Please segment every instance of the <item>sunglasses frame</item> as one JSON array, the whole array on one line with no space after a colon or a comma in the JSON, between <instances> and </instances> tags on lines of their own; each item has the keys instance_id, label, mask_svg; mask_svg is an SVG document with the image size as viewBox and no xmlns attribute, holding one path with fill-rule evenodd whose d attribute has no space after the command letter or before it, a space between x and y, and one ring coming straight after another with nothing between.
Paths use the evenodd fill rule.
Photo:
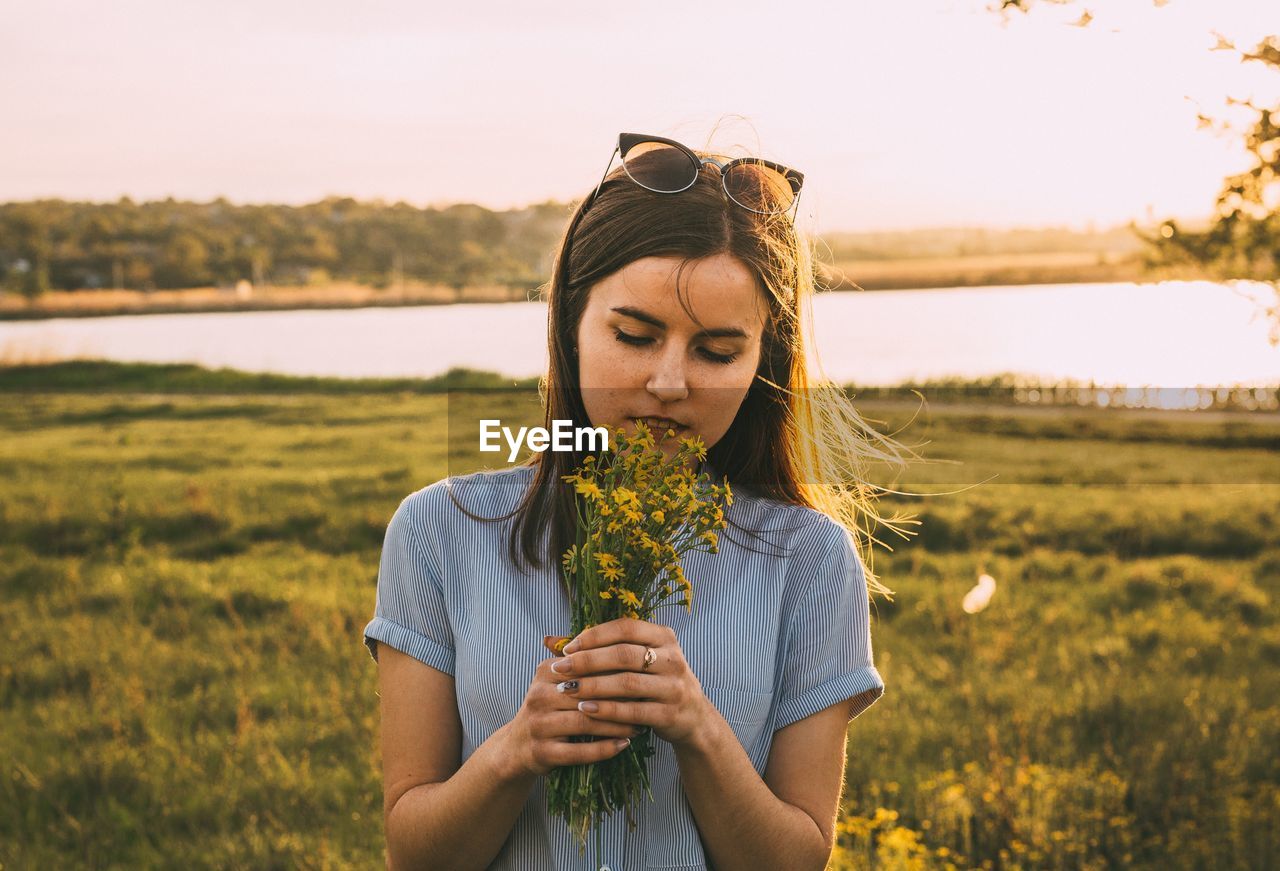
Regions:
<instances>
[{"instance_id":1,"label":"sunglasses frame","mask_svg":"<svg viewBox=\"0 0 1280 871\"><path fill-rule=\"evenodd\" d=\"M688 189L695 184L703 166L709 164L716 166L720 170L721 183L726 195L737 205L758 214L785 214L798 204L804 176L801 172L772 161L753 157L737 158L724 162L708 157L701 157L683 144L664 137L631 133L620 133L602 179L591 196L593 203L608 175L614 156L620 156L620 161L627 177L645 189L657 193L678 193ZM676 191L666 191L656 190L636 180L627 169L625 160L627 152L637 145L647 142L659 143L677 148L688 156L697 169L688 185ZM726 178L728 172L740 163L763 166L776 172L786 180L793 192L793 199L786 209L775 211L762 211L746 205L737 200L728 189Z\"/></svg>"}]
</instances>

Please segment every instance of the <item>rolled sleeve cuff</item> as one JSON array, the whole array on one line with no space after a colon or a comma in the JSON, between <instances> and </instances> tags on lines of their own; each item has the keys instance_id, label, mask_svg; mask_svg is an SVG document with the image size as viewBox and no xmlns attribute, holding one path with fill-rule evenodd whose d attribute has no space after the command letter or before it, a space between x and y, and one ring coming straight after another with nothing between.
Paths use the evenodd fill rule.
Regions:
<instances>
[{"instance_id":1,"label":"rolled sleeve cuff","mask_svg":"<svg viewBox=\"0 0 1280 871\"><path fill-rule=\"evenodd\" d=\"M774 727L776 731L840 702L855 699L849 713L850 721L865 710L883 695L885 688L884 682L874 665L869 665L824 682L798 697L781 703L776 716Z\"/></svg>"},{"instance_id":2,"label":"rolled sleeve cuff","mask_svg":"<svg viewBox=\"0 0 1280 871\"><path fill-rule=\"evenodd\" d=\"M455 654L453 650L413 630L379 616L373 618L364 630L364 642L372 658L377 661L376 642L384 643L423 662L428 665L451 676L454 676Z\"/></svg>"}]
</instances>

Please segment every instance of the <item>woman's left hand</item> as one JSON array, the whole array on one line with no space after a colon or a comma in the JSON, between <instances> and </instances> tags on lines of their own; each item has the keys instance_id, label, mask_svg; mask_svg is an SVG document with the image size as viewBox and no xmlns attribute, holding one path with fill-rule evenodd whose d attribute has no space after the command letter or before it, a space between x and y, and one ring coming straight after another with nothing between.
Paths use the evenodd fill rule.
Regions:
<instances>
[{"instance_id":1,"label":"woman's left hand","mask_svg":"<svg viewBox=\"0 0 1280 871\"><path fill-rule=\"evenodd\" d=\"M650 727L657 736L674 745L692 742L707 721L709 702L698 680L687 664L674 632L670 627L632 618L620 618L585 629L551 667L564 677L558 689L580 700L579 708L590 717ZM646 647L652 649L656 658L645 668ZM598 707L593 711L582 707L593 703Z\"/></svg>"}]
</instances>

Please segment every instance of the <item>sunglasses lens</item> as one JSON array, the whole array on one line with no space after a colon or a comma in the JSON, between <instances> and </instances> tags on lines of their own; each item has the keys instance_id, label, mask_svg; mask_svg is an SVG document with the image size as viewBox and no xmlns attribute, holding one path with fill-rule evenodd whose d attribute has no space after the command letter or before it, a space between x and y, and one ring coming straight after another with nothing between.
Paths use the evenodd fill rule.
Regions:
<instances>
[{"instance_id":1,"label":"sunglasses lens","mask_svg":"<svg viewBox=\"0 0 1280 871\"><path fill-rule=\"evenodd\" d=\"M636 183L656 192L670 193L685 190L695 181L700 167L682 150L663 143L643 142L633 146L628 150L623 162L626 172Z\"/></svg>"},{"instance_id":2,"label":"sunglasses lens","mask_svg":"<svg viewBox=\"0 0 1280 871\"><path fill-rule=\"evenodd\" d=\"M740 205L760 213L777 213L786 211L793 204L797 192L790 181L779 172L763 164L752 162L735 164L724 176L725 187L730 196Z\"/></svg>"}]
</instances>

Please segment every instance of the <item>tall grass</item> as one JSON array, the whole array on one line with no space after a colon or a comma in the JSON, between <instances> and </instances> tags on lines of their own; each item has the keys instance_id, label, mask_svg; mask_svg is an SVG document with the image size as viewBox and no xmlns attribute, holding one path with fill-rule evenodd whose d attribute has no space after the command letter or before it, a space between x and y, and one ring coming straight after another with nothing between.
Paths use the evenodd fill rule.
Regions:
<instances>
[{"instance_id":1,"label":"tall grass","mask_svg":"<svg viewBox=\"0 0 1280 871\"><path fill-rule=\"evenodd\" d=\"M386 522L404 495L476 459L447 427L460 396L409 382L351 385L141 366L107 375L62 370L0 374L0 822L0 862L5 868L154 866L332 868L381 866L383 845L375 668L359 636L372 611L379 551ZM931 440L924 453L958 464L917 467L896 484L901 490L956 493L897 498L924 520L920 537L877 555L876 569L897 595L873 602L876 660L888 686L886 697L852 724L840 840L831 868L1263 868L1280 852L1280 623L1280 468L1273 425L1187 422L1186 416L1098 417L1095 410L977 411L949 408L899 435ZM966 615L959 602L981 570L996 577L999 589L985 611ZM866 412L895 424L915 408L886 402ZM511 399L511 413L528 415L530 405Z\"/></svg>"}]
</instances>

